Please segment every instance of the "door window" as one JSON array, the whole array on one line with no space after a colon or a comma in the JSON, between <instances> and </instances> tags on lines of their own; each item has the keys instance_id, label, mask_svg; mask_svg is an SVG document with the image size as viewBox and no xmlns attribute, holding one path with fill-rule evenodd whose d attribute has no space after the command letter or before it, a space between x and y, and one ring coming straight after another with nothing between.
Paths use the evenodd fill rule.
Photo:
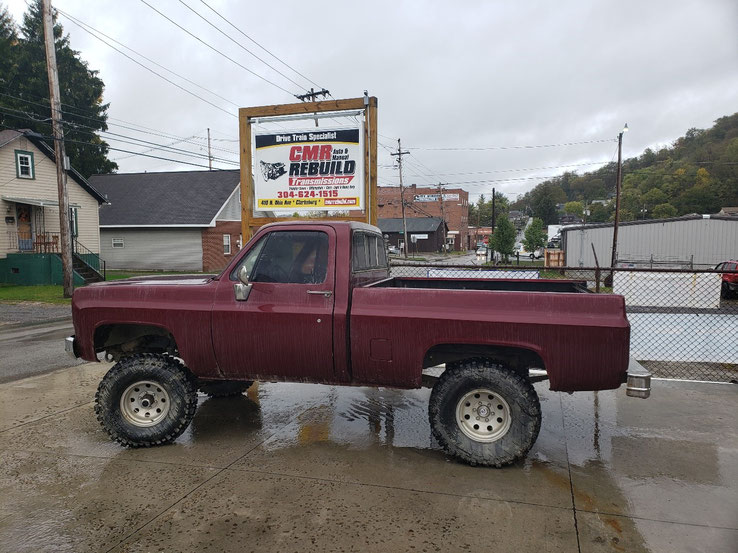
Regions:
<instances>
[{"instance_id":1,"label":"door window","mask_svg":"<svg viewBox=\"0 0 738 553\"><path fill-rule=\"evenodd\" d=\"M249 269L250 279L253 282L292 283L299 284L317 284L325 281L328 267L328 234L318 231L275 231L262 238L246 256L243 263Z\"/></svg>"}]
</instances>

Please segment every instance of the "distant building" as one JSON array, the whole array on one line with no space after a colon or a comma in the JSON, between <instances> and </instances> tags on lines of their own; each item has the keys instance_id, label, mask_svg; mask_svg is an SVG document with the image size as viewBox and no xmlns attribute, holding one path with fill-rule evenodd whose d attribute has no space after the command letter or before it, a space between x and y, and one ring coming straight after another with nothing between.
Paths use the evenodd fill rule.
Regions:
<instances>
[{"instance_id":1,"label":"distant building","mask_svg":"<svg viewBox=\"0 0 738 553\"><path fill-rule=\"evenodd\" d=\"M408 238L411 242L408 249L408 253L415 252L440 252L444 243L443 239L449 227L438 217L428 217L420 218L406 218ZM403 218L379 218L377 224L383 234L387 236L388 243L401 249L404 243Z\"/></svg>"},{"instance_id":2,"label":"distant building","mask_svg":"<svg viewBox=\"0 0 738 553\"><path fill-rule=\"evenodd\" d=\"M738 217L722 215L688 215L683 217L655 220L645 220L620 223L618 234L617 261L619 266L685 268L712 268L724 261L738 258ZM613 223L604 223L561 228L562 247L565 252L565 265L570 266L595 267L594 249L600 266L610 266L612 254Z\"/></svg>"},{"instance_id":3,"label":"distant building","mask_svg":"<svg viewBox=\"0 0 738 553\"><path fill-rule=\"evenodd\" d=\"M405 213L406 219L414 218L443 217L447 223L448 229L447 242L451 250L461 250L470 249L474 247L469 236L469 222L468 217L469 209L468 192L460 188L443 188L443 215L441 208L441 202L439 198L438 187L421 187L412 185L405 188L405 198L406 206ZM401 218L402 214L399 187L378 187L378 217L387 219Z\"/></svg>"},{"instance_id":4,"label":"distant building","mask_svg":"<svg viewBox=\"0 0 738 553\"><path fill-rule=\"evenodd\" d=\"M480 243L488 243L494 233L492 227L469 227L469 234L471 239L471 243L474 248Z\"/></svg>"},{"instance_id":5,"label":"distant building","mask_svg":"<svg viewBox=\"0 0 738 553\"><path fill-rule=\"evenodd\" d=\"M240 174L238 170L216 171L194 171L97 175L90 178L94 186L108 197L109 204L100 207L100 253L110 269L198 271L215 272L224 268L241 248Z\"/></svg>"},{"instance_id":6,"label":"distant building","mask_svg":"<svg viewBox=\"0 0 738 553\"><path fill-rule=\"evenodd\" d=\"M580 224L584 221L578 216L573 214L564 214L559 219L559 224L562 225Z\"/></svg>"},{"instance_id":7,"label":"distant building","mask_svg":"<svg viewBox=\"0 0 738 553\"><path fill-rule=\"evenodd\" d=\"M724 215L738 217L738 207L723 207L719 213L719 215Z\"/></svg>"}]
</instances>

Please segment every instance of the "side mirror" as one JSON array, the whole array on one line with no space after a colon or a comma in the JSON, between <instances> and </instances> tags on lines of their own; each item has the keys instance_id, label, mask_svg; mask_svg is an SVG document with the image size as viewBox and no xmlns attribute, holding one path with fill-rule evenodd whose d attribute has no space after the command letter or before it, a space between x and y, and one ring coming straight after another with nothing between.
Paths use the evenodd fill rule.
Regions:
<instances>
[{"instance_id":1,"label":"side mirror","mask_svg":"<svg viewBox=\"0 0 738 553\"><path fill-rule=\"evenodd\" d=\"M246 266L242 264L237 273L237 277L242 284L248 285L249 283L249 275Z\"/></svg>"},{"instance_id":2,"label":"side mirror","mask_svg":"<svg viewBox=\"0 0 738 553\"><path fill-rule=\"evenodd\" d=\"M245 266L242 265L237 272L237 276L240 282L234 284L235 301L246 301L251 293L252 285L249 281L248 276L248 271Z\"/></svg>"}]
</instances>

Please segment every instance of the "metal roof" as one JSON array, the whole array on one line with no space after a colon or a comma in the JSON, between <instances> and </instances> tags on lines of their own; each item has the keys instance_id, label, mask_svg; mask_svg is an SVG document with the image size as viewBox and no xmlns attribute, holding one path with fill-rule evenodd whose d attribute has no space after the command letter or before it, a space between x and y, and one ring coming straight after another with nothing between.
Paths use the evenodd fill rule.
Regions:
<instances>
[{"instance_id":1,"label":"metal roof","mask_svg":"<svg viewBox=\"0 0 738 553\"><path fill-rule=\"evenodd\" d=\"M619 227L640 225L659 224L673 222L678 222L707 219L708 220L713 220L738 221L736 217L732 216L715 214L711 215L690 214L679 217L656 219L651 219L623 222L619 222ZM576 230L586 230L604 228L610 228L614 226L614 223L610 222L608 223L600 223L581 225L569 225L561 228L560 233Z\"/></svg>"},{"instance_id":2,"label":"metal roof","mask_svg":"<svg viewBox=\"0 0 738 553\"><path fill-rule=\"evenodd\" d=\"M435 232L443 222L442 218L434 217L427 217L423 218L413 217L406 218L407 232ZM399 233L403 232L403 218L379 218L377 224L383 233Z\"/></svg>"},{"instance_id":3,"label":"metal roof","mask_svg":"<svg viewBox=\"0 0 738 553\"><path fill-rule=\"evenodd\" d=\"M59 203L58 200L37 199L33 198L24 198L14 197L0 196L0 200L1 199L8 202L24 204L37 206L42 207L58 207ZM73 207L80 208L81 206L73 202L68 202L69 207Z\"/></svg>"},{"instance_id":4,"label":"metal roof","mask_svg":"<svg viewBox=\"0 0 738 553\"><path fill-rule=\"evenodd\" d=\"M100 207L100 227L206 227L211 225L220 210L239 184L240 176L239 170L200 171L161 172L97 175L90 178L95 187L107 196L109 204Z\"/></svg>"}]
</instances>

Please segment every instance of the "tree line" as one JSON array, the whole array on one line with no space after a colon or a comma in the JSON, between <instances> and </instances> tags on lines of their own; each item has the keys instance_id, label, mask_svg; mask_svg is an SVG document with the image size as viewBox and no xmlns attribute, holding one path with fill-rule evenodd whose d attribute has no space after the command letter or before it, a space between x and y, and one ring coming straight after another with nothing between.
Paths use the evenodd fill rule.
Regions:
<instances>
[{"instance_id":1,"label":"tree line","mask_svg":"<svg viewBox=\"0 0 738 553\"><path fill-rule=\"evenodd\" d=\"M724 206L738 206L738 113L717 119L712 128L704 130L692 128L670 146L657 150L647 149L639 156L623 161L620 220L659 219L694 213L716 213ZM579 175L575 172L568 172L542 182L511 205L510 209L519 209L542 220L546 225L558 223L560 213L557 204L565 204L565 212L578 215L590 222L604 222L613 220L617 163L610 163L598 169Z\"/></svg>"}]
</instances>

